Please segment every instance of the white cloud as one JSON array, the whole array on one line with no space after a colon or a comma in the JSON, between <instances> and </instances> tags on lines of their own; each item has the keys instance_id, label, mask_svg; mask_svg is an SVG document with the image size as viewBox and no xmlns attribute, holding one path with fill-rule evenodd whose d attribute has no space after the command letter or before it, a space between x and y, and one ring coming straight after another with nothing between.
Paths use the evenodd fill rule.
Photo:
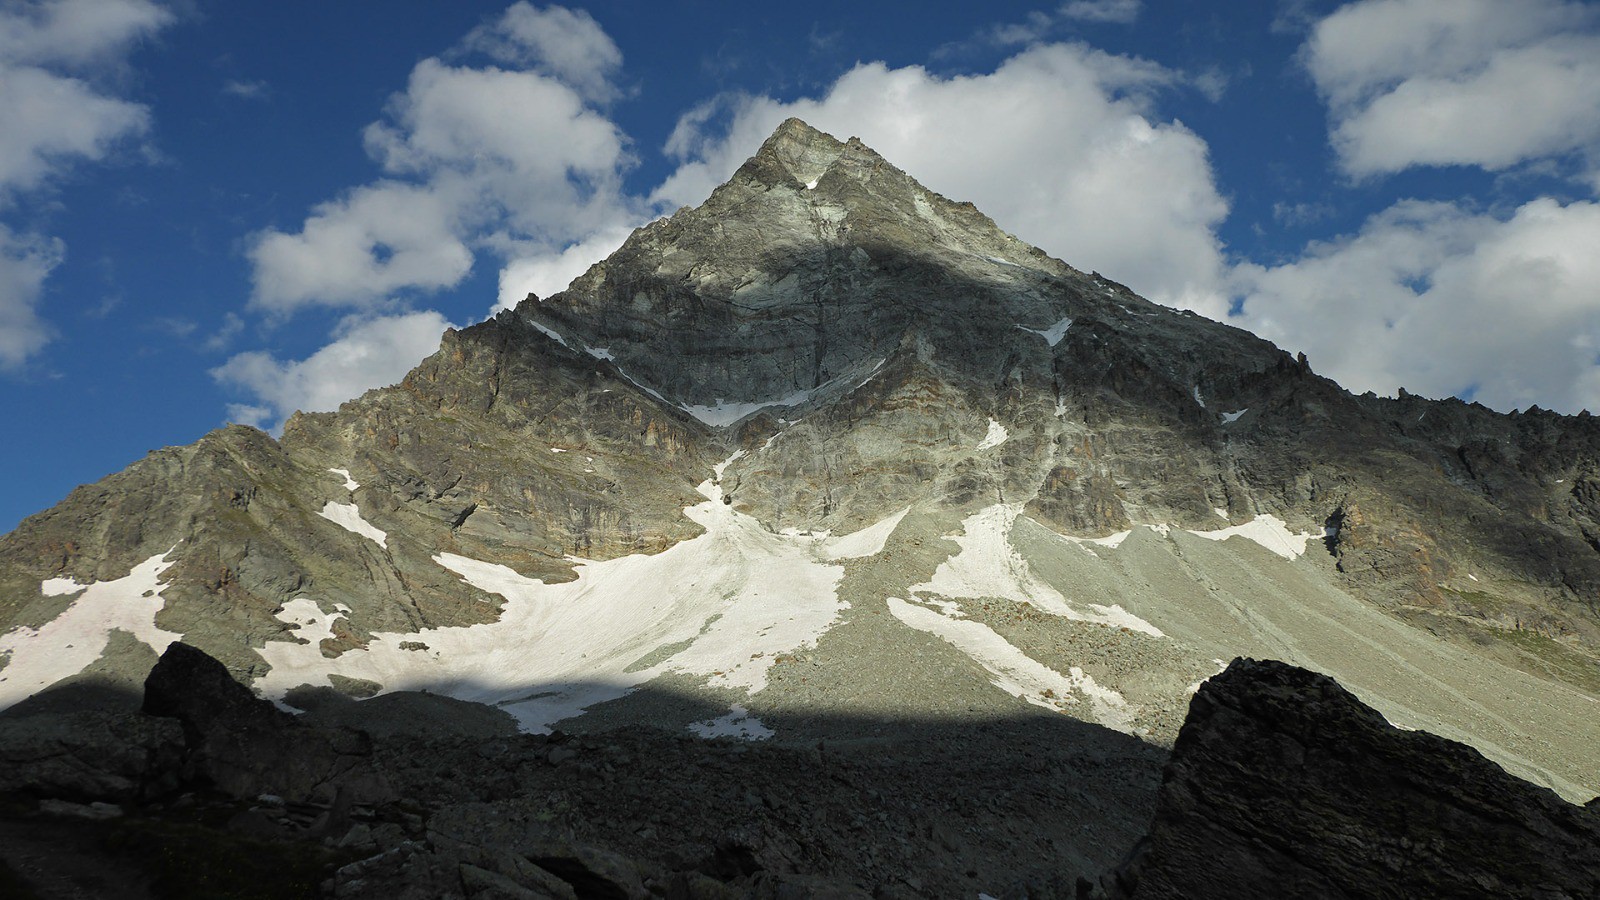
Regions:
<instances>
[{"instance_id":1,"label":"white cloud","mask_svg":"<svg viewBox=\"0 0 1600 900\"><path fill-rule=\"evenodd\" d=\"M513 308L531 293L541 298L547 298L565 289L572 280L620 247L632 231L628 226L602 230L586 240L573 244L558 254L538 252L526 257L513 258L501 271L499 283L499 298L494 311Z\"/></svg>"},{"instance_id":2,"label":"white cloud","mask_svg":"<svg viewBox=\"0 0 1600 900\"><path fill-rule=\"evenodd\" d=\"M358 305L377 302L404 288L440 289L456 285L472 268L472 253L457 235L461 208L469 203L473 187L452 179L422 186L384 180L358 189L342 199L318 206L297 234L268 231L248 250L255 277L254 304L269 311L284 313L309 304Z\"/></svg>"},{"instance_id":3,"label":"white cloud","mask_svg":"<svg viewBox=\"0 0 1600 900\"><path fill-rule=\"evenodd\" d=\"M409 291L433 291L454 286L472 269L475 252L486 249L519 259L554 257L597 234L644 218L640 205L622 195L622 174L634 164L622 132L567 81L607 75L615 66L602 60L581 71L563 54L577 40L584 46L596 45L593 19L556 7L540 11L518 3L494 27L476 32L468 45L485 45L501 59L525 62L556 74L448 65L432 57L414 67L406 90L391 98L386 119L365 129L366 150L390 177L350 191L347 197L318 206L295 233L271 230L258 234L249 252L254 269L253 305L281 315L308 304L373 308Z\"/></svg>"},{"instance_id":4,"label":"white cloud","mask_svg":"<svg viewBox=\"0 0 1600 900\"><path fill-rule=\"evenodd\" d=\"M1302 54L1306 65L1330 106L1333 144L1345 169L1356 177L1399 171L1411 166L1465 164L1500 170L1528 161L1580 154L1591 167L1600 165L1600 11L1591 5L1553 0L1364 0L1343 7L1316 23Z\"/></svg>"},{"instance_id":5,"label":"white cloud","mask_svg":"<svg viewBox=\"0 0 1600 900\"><path fill-rule=\"evenodd\" d=\"M9 212L17 194L38 189L65 175L74 165L106 159L122 141L142 135L149 128L149 111L145 106L105 94L81 75L84 69L117 67L131 44L172 21L170 12L146 0L51 0L47 2L10 3L0 10L0 212ZM59 240L39 235L19 235L14 224L0 223L0 368L17 368L50 341L54 331L37 313L44 280L63 258L65 247Z\"/></svg>"},{"instance_id":6,"label":"white cloud","mask_svg":"<svg viewBox=\"0 0 1600 900\"><path fill-rule=\"evenodd\" d=\"M17 2L0 11L0 61L13 64L79 67L114 64L129 44L173 22L172 12L149 0L46 0L42 2Z\"/></svg>"},{"instance_id":7,"label":"white cloud","mask_svg":"<svg viewBox=\"0 0 1600 900\"><path fill-rule=\"evenodd\" d=\"M270 95L270 88L266 81L259 80L227 80L221 88L223 94L230 96L248 100L264 100Z\"/></svg>"},{"instance_id":8,"label":"white cloud","mask_svg":"<svg viewBox=\"0 0 1600 900\"><path fill-rule=\"evenodd\" d=\"M0 203L8 192L37 188L47 177L59 174L70 162L99 160L108 154L117 140L144 132L148 125L148 110L141 105L105 96L78 79L61 76L34 67L0 69L0 121L6 124L0 131Z\"/></svg>"},{"instance_id":9,"label":"white cloud","mask_svg":"<svg viewBox=\"0 0 1600 900\"><path fill-rule=\"evenodd\" d=\"M0 370L17 368L51 339L52 329L37 316L36 307L44 279L63 257L64 247L59 240L34 236L17 236L0 223Z\"/></svg>"},{"instance_id":10,"label":"white cloud","mask_svg":"<svg viewBox=\"0 0 1600 900\"><path fill-rule=\"evenodd\" d=\"M1600 309L1593 290L1600 280L1600 204L1539 199L1526 203L1507 219L1469 212L1452 203L1402 202L1368 220L1357 235L1311 247L1301 260L1275 267L1242 264L1234 275L1245 306L1236 321L1288 349L1306 351L1315 367L1351 389L1392 393L1399 386L1430 396L1468 395L1501 410L1538 404L1565 411L1600 410Z\"/></svg>"},{"instance_id":11,"label":"white cloud","mask_svg":"<svg viewBox=\"0 0 1600 900\"><path fill-rule=\"evenodd\" d=\"M1136 20L1140 12L1142 4L1141 0L1075 0L1061 7L1060 14L1064 17L1088 21L1124 24L1130 24Z\"/></svg>"},{"instance_id":12,"label":"white cloud","mask_svg":"<svg viewBox=\"0 0 1600 900\"><path fill-rule=\"evenodd\" d=\"M330 411L368 389L395 383L421 360L438 349L443 330L453 326L438 312L424 311L391 316L346 320L335 333L335 340L303 360L280 360L261 350L236 355L210 373L223 386L250 392L259 402L230 405L229 416L236 421L276 429L294 411Z\"/></svg>"},{"instance_id":13,"label":"white cloud","mask_svg":"<svg viewBox=\"0 0 1600 900\"><path fill-rule=\"evenodd\" d=\"M945 78L916 67L892 69L881 63L858 65L835 82L824 97L784 103L765 97L722 98L733 114L726 131L710 127L720 108L707 104L682 118L666 149L684 162L651 199L675 205L700 202L735 169L785 117L794 115L840 138L855 135L932 189L958 200L971 200L1006 229L1081 268L1096 269L1159 301L1220 317L1226 313L1222 255L1213 228L1227 213L1227 205L1215 186L1204 141L1180 123L1158 121L1153 112L1152 94L1180 84L1183 77L1157 65L1072 44L1034 46L1004 62L994 73Z\"/></svg>"},{"instance_id":14,"label":"white cloud","mask_svg":"<svg viewBox=\"0 0 1600 900\"><path fill-rule=\"evenodd\" d=\"M526 2L516 2L498 20L474 30L463 42L463 49L480 51L502 64L533 70L559 80L572 87L590 101L603 102L616 98L618 92L613 81L621 68L623 59L621 51L588 12L556 6L539 9Z\"/></svg>"}]
</instances>

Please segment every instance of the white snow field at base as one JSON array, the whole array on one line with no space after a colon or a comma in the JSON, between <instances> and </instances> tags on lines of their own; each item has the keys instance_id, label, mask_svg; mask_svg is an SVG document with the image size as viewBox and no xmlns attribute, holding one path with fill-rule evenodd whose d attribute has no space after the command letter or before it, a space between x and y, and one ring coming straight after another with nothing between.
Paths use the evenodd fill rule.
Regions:
<instances>
[{"instance_id":1,"label":"white snow field at base","mask_svg":"<svg viewBox=\"0 0 1600 900\"><path fill-rule=\"evenodd\" d=\"M489 624L374 635L368 646L327 660L317 646L341 612L326 613L308 598L286 606L279 618L298 624L310 643L268 642L260 652L273 669L254 684L274 700L300 684L327 685L330 673L377 682L385 690L429 690L461 699L498 705L517 718L523 730L539 731L670 671L706 677L709 686L761 691L778 654L809 646L835 623L846 605L836 595L844 570L838 560L879 552L892 529L882 523L843 538L773 535L755 520L722 503L721 486L709 480L698 487L707 500L684 511L706 533L653 555L635 555L604 561L578 561L575 581L549 585L501 565L442 552L433 559L479 589L506 598L499 620Z\"/></svg>"},{"instance_id":2,"label":"white snow field at base","mask_svg":"<svg viewBox=\"0 0 1600 900\"><path fill-rule=\"evenodd\" d=\"M37 628L22 626L0 636L0 655L10 660L0 672L0 710L4 710L60 680L79 673L99 659L115 630L127 632L159 654L182 635L158 629L153 620L164 605L159 577L171 564L165 559L170 551L135 566L126 578L83 585L62 577L42 582L41 592L48 597L81 592L57 618Z\"/></svg>"},{"instance_id":3,"label":"white snow field at base","mask_svg":"<svg viewBox=\"0 0 1600 900\"><path fill-rule=\"evenodd\" d=\"M1120 693L1100 686L1079 668L1073 667L1064 675L1034 660L983 623L959 618L891 596L887 601L891 613L905 625L937 636L956 647L986 669L996 687L1031 704L1055 711L1079 702L1073 694L1081 694L1091 701L1094 719L1102 725L1131 734L1131 715Z\"/></svg>"},{"instance_id":4,"label":"white snow field at base","mask_svg":"<svg viewBox=\"0 0 1600 900\"><path fill-rule=\"evenodd\" d=\"M1092 622L1113 627L1124 627L1156 637L1164 636L1155 626L1117 606L1089 605L1090 612L1078 610L1058 591L1035 575L1027 561L1010 543L1009 534L1023 504L996 504L973 514L962 522L963 534L951 538L961 549L939 565L930 581L910 588L913 597L921 601L923 592L961 599L995 597L1030 604L1042 610L1071 620Z\"/></svg>"},{"instance_id":5,"label":"white snow field at base","mask_svg":"<svg viewBox=\"0 0 1600 900\"><path fill-rule=\"evenodd\" d=\"M386 549L386 533L372 525L362 518L356 503L342 504L329 501L319 513L321 517L329 520L351 532L369 539Z\"/></svg>"}]
</instances>

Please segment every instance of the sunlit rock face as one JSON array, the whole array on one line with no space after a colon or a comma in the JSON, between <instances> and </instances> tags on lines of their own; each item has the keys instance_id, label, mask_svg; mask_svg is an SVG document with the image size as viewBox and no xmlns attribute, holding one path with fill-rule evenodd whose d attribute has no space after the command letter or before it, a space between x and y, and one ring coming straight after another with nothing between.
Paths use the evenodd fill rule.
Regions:
<instances>
[{"instance_id":1,"label":"sunlit rock face","mask_svg":"<svg viewBox=\"0 0 1600 900\"><path fill-rule=\"evenodd\" d=\"M236 426L152 455L71 495L0 541L0 703L31 705L43 691L136 683L180 636L280 705L421 691L498 707L530 732L644 722L691 734L801 743L877 716L944 722L1013 715L1069 718L1169 746L1197 687L1238 654L1282 659L1332 674L1395 722L1468 742L1515 772L1577 799L1596 789L1600 720L1593 716L1600 574L1600 430L1589 417L1502 415L1456 401L1355 397L1268 343L1227 325L1150 303L1103 275L1082 272L1016 240L976 209L931 192L855 139L843 142L792 119L704 203L648 225L564 290L456 332L398 385L373 391L331 413L294 416L279 440Z\"/></svg>"}]
</instances>

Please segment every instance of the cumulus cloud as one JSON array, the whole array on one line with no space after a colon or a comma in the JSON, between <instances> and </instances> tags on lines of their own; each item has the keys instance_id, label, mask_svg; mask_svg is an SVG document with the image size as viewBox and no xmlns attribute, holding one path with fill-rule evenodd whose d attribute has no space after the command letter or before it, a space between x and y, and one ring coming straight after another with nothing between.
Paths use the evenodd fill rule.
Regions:
<instances>
[{"instance_id":1,"label":"cumulus cloud","mask_svg":"<svg viewBox=\"0 0 1600 900\"><path fill-rule=\"evenodd\" d=\"M603 102L616 98L618 92L613 80L622 68L622 52L588 12L556 6L540 9L526 2L518 2L510 6L500 18L471 32L463 42L463 49L480 51L501 64L537 71L571 86L590 101Z\"/></svg>"},{"instance_id":2,"label":"cumulus cloud","mask_svg":"<svg viewBox=\"0 0 1600 900\"><path fill-rule=\"evenodd\" d=\"M438 58L423 59L412 71L406 90L391 97L385 118L365 129L366 150L387 176L316 208L296 232L269 230L257 235L250 249L254 286L252 301L256 308L283 315L307 305L372 308L401 295L453 287L470 272L478 250L498 252L507 262L556 257L595 234L643 218L638 204L622 194L622 175L634 164L623 133L592 105L596 78L604 81L620 62L620 54L588 15L556 7L540 10L519 2L497 22L472 33L456 56L474 49L528 69L450 65ZM605 49L597 59L571 57L576 48Z\"/></svg>"},{"instance_id":3,"label":"cumulus cloud","mask_svg":"<svg viewBox=\"0 0 1600 900\"><path fill-rule=\"evenodd\" d=\"M456 284L469 272L474 256L457 234L464 198L452 194L472 192L472 187L455 179L422 186L384 180L355 190L342 199L317 206L298 233L266 232L248 252L255 272L255 303L263 309L283 313L310 304L353 305L377 301L406 288L440 289Z\"/></svg>"},{"instance_id":4,"label":"cumulus cloud","mask_svg":"<svg viewBox=\"0 0 1600 900\"><path fill-rule=\"evenodd\" d=\"M73 162L99 160L106 156L118 140L144 132L148 125L148 110L144 106L101 94L84 82L32 67L0 68L0 120L6 124L0 131L0 203L6 194L36 188L49 177L57 175Z\"/></svg>"},{"instance_id":5,"label":"cumulus cloud","mask_svg":"<svg viewBox=\"0 0 1600 900\"><path fill-rule=\"evenodd\" d=\"M513 258L501 271L499 282L499 295L495 311L513 308L531 294L547 298L565 289L572 280L585 272L592 265L608 256L622 245L633 229L625 227L604 229L584 241L573 244L558 254L538 253Z\"/></svg>"},{"instance_id":6,"label":"cumulus cloud","mask_svg":"<svg viewBox=\"0 0 1600 900\"><path fill-rule=\"evenodd\" d=\"M21 0L0 11L0 59L12 64L78 67L92 67L116 63L129 43L153 33L172 22L173 16L170 11L149 0Z\"/></svg>"},{"instance_id":7,"label":"cumulus cloud","mask_svg":"<svg viewBox=\"0 0 1600 900\"><path fill-rule=\"evenodd\" d=\"M1303 50L1304 62L1330 107L1332 141L1344 170L1358 177L1399 171L1411 166L1464 164L1500 170L1528 161L1577 155L1592 169L1600 165L1600 12L1593 5L1555 0L1363 0L1344 6L1316 23Z\"/></svg>"},{"instance_id":8,"label":"cumulus cloud","mask_svg":"<svg viewBox=\"0 0 1600 900\"><path fill-rule=\"evenodd\" d=\"M87 78L87 70L120 66L130 45L172 21L170 12L146 0L49 0L8 4L0 12L0 213L10 212L18 194L39 190L80 164L103 160L123 142L146 133L150 112L145 106L106 94ZM48 343L54 332L37 311L45 280L66 251L60 240L34 234L19 234L12 225L0 223L0 368L18 367Z\"/></svg>"},{"instance_id":9,"label":"cumulus cloud","mask_svg":"<svg viewBox=\"0 0 1600 900\"><path fill-rule=\"evenodd\" d=\"M1306 351L1317 369L1352 389L1392 393L1400 386L1430 396L1465 395L1502 410L1538 404L1569 412L1600 409L1600 306L1595 305L1594 284L1600 284L1600 204L1537 199L1522 206L1506 219L1472 212L1452 203L1402 202L1369 219L1355 236L1311 246L1301 259L1275 267L1246 264L1235 270L1235 282L1244 306L1235 321L1289 349Z\"/></svg>"},{"instance_id":10,"label":"cumulus cloud","mask_svg":"<svg viewBox=\"0 0 1600 900\"><path fill-rule=\"evenodd\" d=\"M330 411L368 389L395 383L423 358L437 350L444 330L453 326L438 312L425 311L345 321L335 333L333 341L303 360L281 360L261 350L236 355L210 373L220 384L250 393L258 401L229 406L231 420L276 430L293 411Z\"/></svg>"},{"instance_id":11,"label":"cumulus cloud","mask_svg":"<svg viewBox=\"0 0 1600 900\"><path fill-rule=\"evenodd\" d=\"M676 205L700 202L737 167L786 116L797 116L841 138L855 135L940 194L975 203L1007 230L1080 268L1096 269L1159 301L1219 317L1226 315L1223 256L1213 229L1229 209L1216 187L1205 142L1179 122L1160 121L1153 111L1156 93L1183 84L1182 76L1157 65L1071 43L1030 47L988 74L944 78L920 67L890 68L881 63L858 65L835 82L822 98L782 102L766 97L726 97L683 116L666 148L683 164L654 194L655 201Z\"/></svg>"}]
</instances>

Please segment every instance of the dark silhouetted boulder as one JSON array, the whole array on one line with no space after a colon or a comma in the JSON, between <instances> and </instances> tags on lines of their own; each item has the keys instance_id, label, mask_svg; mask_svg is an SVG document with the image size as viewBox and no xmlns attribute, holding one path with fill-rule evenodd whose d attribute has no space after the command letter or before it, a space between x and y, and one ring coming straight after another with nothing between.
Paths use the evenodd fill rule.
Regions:
<instances>
[{"instance_id":1,"label":"dark silhouetted boulder","mask_svg":"<svg viewBox=\"0 0 1600 900\"><path fill-rule=\"evenodd\" d=\"M1107 898L1283 898L1420 897L1437 898L1572 898L1600 896L1600 809L1569 804L1551 791L1511 776L1470 747L1424 732L1399 730L1330 678L1279 662L1238 659L1197 692L1168 764L1152 829L1127 863L1097 886L1081 885L1080 896Z\"/></svg>"}]
</instances>

